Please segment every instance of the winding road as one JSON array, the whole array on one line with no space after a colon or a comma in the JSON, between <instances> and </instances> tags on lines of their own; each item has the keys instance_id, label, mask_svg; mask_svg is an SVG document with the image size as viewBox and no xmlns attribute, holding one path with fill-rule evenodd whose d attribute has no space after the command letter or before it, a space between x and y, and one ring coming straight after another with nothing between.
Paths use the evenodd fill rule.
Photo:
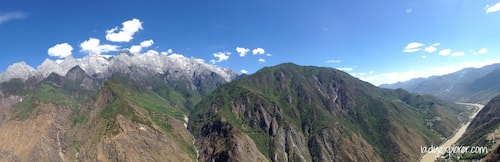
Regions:
<instances>
[{"instance_id":1,"label":"winding road","mask_svg":"<svg viewBox=\"0 0 500 162\"><path fill-rule=\"evenodd\" d=\"M465 124L460 127L455 133L452 137L445 142L438 147L440 148L447 148L451 146L459 140L465 132L467 128L472 120L484 106L484 105L479 104L467 103L457 103L460 104L472 106L476 106L478 108L477 109L470 117L471 120ZM442 156L435 152L431 152L424 155L420 160L420 162L433 162L438 158L436 157ZM444 153L444 150L443 152L440 153Z\"/></svg>"}]
</instances>

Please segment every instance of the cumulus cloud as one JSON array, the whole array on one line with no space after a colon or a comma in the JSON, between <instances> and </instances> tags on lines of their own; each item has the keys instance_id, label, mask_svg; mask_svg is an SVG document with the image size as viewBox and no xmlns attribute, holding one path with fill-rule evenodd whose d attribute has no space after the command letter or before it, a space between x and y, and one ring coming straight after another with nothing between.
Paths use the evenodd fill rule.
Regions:
<instances>
[{"instance_id":1,"label":"cumulus cloud","mask_svg":"<svg viewBox=\"0 0 500 162\"><path fill-rule=\"evenodd\" d=\"M262 54L266 53L264 52L266 51L262 48L257 48L252 50L253 55Z\"/></svg>"},{"instance_id":2,"label":"cumulus cloud","mask_svg":"<svg viewBox=\"0 0 500 162\"><path fill-rule=\"evenodd\" d=\"M129 51L132 53L139 53L142 49L143 48L139 45L134 45L130 47Z\"/></svg>"},{"instance_id":3,"label":"cumulus cloud","mask_svg":"<svg viewBox=\"0 0 500 162\"><path fill-rule=\"evenodd\" d=\"M239 56L243 57L247 56L246 55L250 50L251 49L241 47L237 47L236 50L238 54L239 52Z\"/></svg>"},{"instance_id":4,"label":"cumulus cloud","mask_svg":"<svg viewBox=\"0 0 500 162\"><path fill-rule=\"evenodd\" d=\"M100 44L100 40L95 38L89 38L88 40L83 42L80 44L81 52L85 52L89 54L99 54L114 51L118 51L119 46L106 44L102 45Z\"/></svg>"},{"instance_id":5,"label":"cumulus cloud","mask_svg":"<svg viewBox=\"0 0 500 162\"><path fill-rule=\"evenodd\" d=\"M154 41L152 40L147 40L142 42L139 44L143 47L149 47L153 45L154 43Z\"/></svg>"},{"instance_id":6,"label":"cumulus cloud","mask_svg":"<svg viewBox=\"0 0 500 162\"><path fill-rule=\"evenodd\" d=\"M403 52L407 53L411 53L415 52L420 51L422 46L424 46L424 44L416 42L412 42L408 44L407 45L403 50Z\"/></svg>"},{"instance_id":7,"label":"cumulus cloud","mask_svg":"<svg viewBox=\"0 0 500 162\"><path fill-rule=\"evenodd\" d=\"M161 52L161 54L166 55L173 54L173 50L171 49L166 50L168 51Z\"/></svg>"},{"instance_id":8,"label":"cumulus cloud","mask_svg":"<svg viewBox=\"0 0 500 162\"><path fill-rule=\"evenodd\" d=\"M55 57L64 58L71 55L73 50L72 46L67 43L60 43L62 44L57 44L52 47L48 49L48 55L52 57Z\"/></svg>"},{"instance_id":9,"label":"cumulus cloud","mask_svg":"<svg viewBox=\"0 0 500 162\"><path fill-rule=\"evenodd\" d=\"M0 13L0 24L6 23L7 22L11 20L20 19L22 19L26 17L26 14L22 12L8 12L6 13Z\"/></svg>"},{"instance_id":10,"label":"cumulus cloud","mask_svg":"<svg viewBox=\"0 0 500 162\"><path fill-rule=\"evenodd\" d=\"M249 72L247 70L243 69L240 71L242 74L247 74Z\"/></svg>"},{"instance_id":11,"label":"cumulus cloud","mask_svg":"<svg viewBox=\"0 0 500 162\"><path fill-rule=\"evenodd\" d=\"M134 19L123 22L122 25L123 27L120 29L117 28L119 27L116 27L106 31L107 35L106 34L106 39L113 42L128 42L132 40L133 39L133 35L140 30L142 30L142 22L138 19Z\"/></svg>"},{"instance_id":12,"label":"cumulus cloud","mask_svg":"<svg viewBox=\"0 0 500 162\"><path fill-rule=\"evenodd\" d=\"M488 52L488 49L486 48L482 48L477 51L476 51L472 53L476 55L483 54L484 54Z\"/></svg>"},{"instance_id":13,"label":"cumulus cloud","mask_svg":"<svg viewBox=\"0 0 500 162\"><path fill-rule=\"evenodd\" d=\"M500 2L497 3L493 5L492 6L488 5L485 7L486 13L491 13L495 12L500 11Z\"/></svg>"},{"instance_id":14,"label":"cumulus cloud","mask_svg":"<svg viewBox=\"0 0 500 162\"><path fill-rule=\"evenodd\" d=\"M430 47L427 47L423 50L429 53L432 53L436 51L437 49L437 48L433 46L428 46Z\"/></svg>"},{"instance_id":15,"label":"cumulus cloud","mask_svg":"<svg viewBox=\"0 0 500 162\"><path fill-rule=\"evenodd\" d=\"M426 55L422 55L421 58L426 59L428 57Z\"/></svg>"},{"instance_id":16,"label":"cumulus cloud","mask_svg":"<svg viewBox=\"0 0 500 162\"><path fill-rule=\"evenodd\" d=\"M440 50L438 54L442 56L447 56L451 54L451 49L443 49L441 50Z\"/></svg>"},{"instance_id":17,"label":"cumulus cloud","mask_svg":"<svg viewBox=\"0 0 500 162\"><path fill-rule=\"evenodd\" d=\"M155 43L154 42L153 40L148 40L141 42L139 45L135 45L131 46L130 51L130 52L135 53L140 53L138 52L142 51L143 48L146 48L151 46Z\"/></svg>"},{"instance_id":18,"label":"cumulus cloud","mask_svg":"<svg viewBox=\"0 0 500 162\"><path fill-rule=\"evenodd\" d=\"M215 60L211 60L210 62L213 64L221 62L229 59L229 56L232 54L229 52L216 52L218 53L213 53L213 56L219 59Z\"/></svg>"},{"instance_id":19,"label":"cumulus cloud","mask_svg":"<svg viewBox=\"0 0 500 162\"><path fill-rule=\"evenodd\" d=\"M260 63L265 63L267 61L265 59L261 58L259 58L258 61Z\"/></svg>"},{"instance_id":20,"label":"cumulus cloud","mask_svg":"<svg viewBox=\"0 0 500 162\"><path fill-rule=\"evenodd\" d=\"M451 55L452 57L463 56L466 54L463 52L453 52Z\"/></svg>"},{"instance_id":21,"label":"cumulus cloud","mask_svg":"<svg viewBox=\"0 0 500 162\"><path fill-rule=\"evenodd\" d=\"M342 61L338 60L327 60L326 63L339 63Z\"/></svg>"},{"instance_id":22,"label":"cumulus cloud","mask_svg":"<svg viewBox=\"0 0 500 162\"><path fill-rule=\"evenodd\" d=\"M436 47L440 45L439 41L438 43L435 43L425 48L424 51L429 52L427 53L432 53L436 51L438 49Z\"/></svg>"}]
</instances>

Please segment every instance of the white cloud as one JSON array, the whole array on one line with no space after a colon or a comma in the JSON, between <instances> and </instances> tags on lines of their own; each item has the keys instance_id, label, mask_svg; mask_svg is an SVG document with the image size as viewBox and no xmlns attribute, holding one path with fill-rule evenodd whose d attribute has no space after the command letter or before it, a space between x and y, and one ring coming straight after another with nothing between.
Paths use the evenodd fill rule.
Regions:
<instances>
[{"instance_id":1,"label":"white cloud","mask_svg":"<svg viewBox=\"0 0 500 162\"><path fill-rule=\"evenodd\" d=\"M247 56L246 55L250 50L251 49L241 47L237 47L236 50L238 54L239 52L239 56L243 57Z\"/></svg>"},{"instance_id":2,"label":"white cloud","mask_svg":"<svg viewBox=\"0 0 500 162\"><path fill-rule=\"evenodd\" d=\"M436 51L438 49L436 47L440 45L440 43L438 42L436 43L435 43L425 48L424 51L429 52L427 53L432 53Z\"/></svg>"},{"instance_id":3,"label":"white cloud","mask_svg":"<svg viewBox=\"0 0 500 162\"><path fill-rule=\"evenodd\" d=\"M67 43L60 43L62 44L57 44L54 46L48 49L48 55L52 57L55 57L64 58L71 55L72 53L73 47Z\"/></svg>"},{"instance_id":4,"label":"white cloud","mask_svg":"<svg viewBox=\"0 0 500 162\"><path fill-rule=\"evenodd\" d=\"M229 59L229 56L232 54L229 52L216 52L218 53L213 53L214 58L215 57L219 59L217 60L211 60L210 63L211 61L214 65L216 62L218 63Z\"/></svg>"},{"instance_id":5,"label":"white cloud","mask_svg":"<svg viewBox=\"0 0 500 162\"><path fill-rule=\"evenodd\" d=\"M451 54L451 49L444 49L440 51L439 52L438 54L442 56L447 56Z\"/></svg>"},{"instance_id":6,"label":"white cloud","mask_svg":"<svg viewBox=\"0 0 500 162\"><path fill-rule=\"evenodd\" d=\"M131 46L130 51L130 52L135 53L140 53L138 52L142 51L143 48L146 48L151 46L155 43L154 42L153 40L147 40L142 42L141 41L140 45L135 45Z\"/></svg>"},{"instance_id":7,"label":"white cloud","mask_svg":"<svg viewBox=\"0 0 500 162\"><path fill-rule=\"evenodd\" d=\"M426 59L428 57L426 55L422 55L421 58Z\"/></svg>"},{"instance_id":8,"label":"white cloud","mask_svg":"<svg viewBox=\"0 0 500 162\"><path fill-rule=\"evenodd\" d=\"M252 50L253 55L262 54L266 53L264 52L266 51L262 48L257 48Z\"/></svg>"},{"instance_id":9,"label":"white cloud","mask_svg":"<svg viewBox=\"0 0 500 162\"><path fill-rule=\"evenodd\" d=\"M243 69L240 71L242 74L247 74L249 72L247 70Z\"/></svg>"},{"instance_id":10,"label":"white cloud","mask_svg":"<svg viewBox=\"0 0 500 162\"><path fill-rule=\"evenodd\" d=\"M485 7L486 11L486 13L491 13L495 12L500 11L500 2L497 3L492 6L488 5Z\"/></svg>"},{"instance_id":11,"label":"white cloud","mask_svg":"<svg viewBox=\"0 0 500 162\"><path fill-rule=\"evenodd\" d=\"M407 53L411 53L416 52L421 50L421 48L418 48L414 49L404 49L403 52Z\"/></svg>"},{"instance_id":12,"label":"white cloud","mask_svg":"<svg viewBox=\"0 0 500 162\"><path fill-rule=\"evenodd\" d=\"M453 52L451 55L452 57L463 56L466 54L463 52L459 52L461 51L457 52Z\"/></svg>"},{"instance_id":13,"label":"white cloud","mask_svg":"<svg viewBox=\"0 0 500 162\"><path fill-rule=\"evenodd\" d=\"M22 19L26 17L26 14L22 12L9 12L5 13L0 13L0 24L8 22L8 21L18 19Z\"/></svg>"},{"instance_id":14,"label":"white cloud","mask_svg":"<svg viewBox=\"0 0 500 162\"><path fill-rule=\"evenodd\" d=\"M326 61L326 63L339 63L342 61L340 60L330 60Z\"/></svg>"},{"instance_id":15,"label":"white cloud","mask_svg":"<svg viewBox=\"0 0 500 162\"><path fill-rule=\"evenodd\" d=\"M482 48L480 49L477 51L472 53L476 55L483 54L484 54L488 52L488 49L486 48Z\"/></svg>"},{"instance_id":16,"label":"white cloud","mask_svg":"<svg viewBox=\"0 0 500 162\"><path fill-rule=\"evenodd\" d=\"M268 54L270 53L266 54L266 56L271 57L272 55L273 54Z\"/></svg>"},{"instance_id":17,"label":"white cloud","mask_svg":"<svg viewBox=\"0 0 500 162\"><path fill-rule=\"evenodd\" d=\"M424 46L424 44L416 42L412 42L408 44L407 45L403 50L403 52L407 53L411 53L415 52L420 51L422 46Z\"/></svg>"},{"instance_id":18,"label":"white cloud","mask_svg":"<svg viewBox=\"0 0 500 162\"><path fill-rule=\"evenodd\" d=\"M404 11L407 13L411 13L413 10L413 8L408 8Z\"/></svg>"},{"instance_id":19,"label":"white cloud","mask_svg":"<svg viewBox=\"0 0 500 162\"><path fill-rule=\"evenodd\" d=\"M147 40L140 43L141 46L144 47L149 47L153 45L154 43L154 41L150 39L151 40Z\"/></svg>"},{"instance_id":20,"label":"white cloud","mask_svg":"<svg viewBox=\"0 0 500 162\"><path fill-rule=\"evenodd\" d=\"M403 72L395 72L385 73L377 75L371 76L363 77L359 78L375 85L385 84L389 84L399 82L407 81L416 78L426 78L432 76L436 76L443 75L455 72L465 68L477 68L497 63L500 63L500 60L486 60L488 61L470 62L465 62L455 65L451 65L424 69L420 70L409 71Z\"/></svg>"},{"instance_id":21,"label":"white cloud","mask_svg":"<svg viewBox=\"0 0 500 162\"><path fill-rule=\"evenodd\" d=\"M428 46L430 47L427 47L423 50L429 53L430 53L434 52L438 49L433 46Z\"/></svg>"},{"instance_id":22,"label":"white cloud","mask_svg":"<svg viewBox=\"0 0 500 162\"><path fill-rule=\"evenodd\" d=\"M259 61L257 62L261 63L265 63L266 61L266 60L261 58L257 60Z\"/></svg>"},{"instance_id":23,"label":"white cloud","mask_svg":"<svg viewBox=\"0 0 500 162\"><path fill-rule=\"evenodd\" d=\"M166 50L168 51L161 52L161 54L166 55L173 54L173 50L171 49Z\"/></svg>"},{"instance_id":24,"label":"white cloud","mask_svg":"<svg viewBox=\"0 0 500 162\"><path fill-rule=\"evenodd\" d=\"M119 30L118 31L118 27L116 27L106 31L107 35L106 34L106 39L113 42L128 42L133 39L133 35L140 30L142 30L142 22L138 19L131 19L133 20L129 20L122 23L123 27Z\"/></svg>"},{"instance_id":25,"label":"white cloud","mask_svg":"<svg viewBox=\"0 0 500 162\"><path fill-rule=\"evenodd\" d=\"M100 44L100 40L95 38L89 38L89 40L85 41L80 44L81 50L79 51L85 52L89 54L99 54L114 51L118 51L119 46L106 44L102 45Z\"/></svg>"},{"instance_id":26,"label":"white cloud","mask_svg":"<svg viewBox=\"0 0 500 162\"><path fill-rule=\"evenodd\" d=\"M131 53L138 53L142 50L142 46L138 45L134 45L132 46L131 46L129 50L130 50Z\"/></svg>"},{"instance_id":27,"label":"white cloud","mask_svg":"<svg viewBox=\"0 0 500 162\"><path fill-rule=\"evenodd\" d=\"M335 68L342 71L352 71L353 69L354 68L345 67L343 68Z\"/></svg>"}]
</instances>

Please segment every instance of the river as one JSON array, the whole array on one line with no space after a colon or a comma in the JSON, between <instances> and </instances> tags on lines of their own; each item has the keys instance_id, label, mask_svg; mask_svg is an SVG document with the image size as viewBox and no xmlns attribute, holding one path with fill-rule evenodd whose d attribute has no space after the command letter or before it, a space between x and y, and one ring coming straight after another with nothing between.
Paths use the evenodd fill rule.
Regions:
<instances>
[{"instance_id":1,"label":"river","mask_svg":"<svg viewBox=\"0 0 500 162\"><path fill-rule=\"evenodd\" d=\"M458 103L460 104L472 106L476 106L478 108L477 109L470 117L471 120L465 124L460 127L451 138L450 138L438 147L441 148L447 148L451 146L459 140L465 132L467 128L472 120L484 106L484 105L479 104L465 103ZM420 162L433 162L440 156L445 152L443 150L439 156L438 153L434 152L428 153L423 156L420 160Z\"/></svg>"}]
</instances>

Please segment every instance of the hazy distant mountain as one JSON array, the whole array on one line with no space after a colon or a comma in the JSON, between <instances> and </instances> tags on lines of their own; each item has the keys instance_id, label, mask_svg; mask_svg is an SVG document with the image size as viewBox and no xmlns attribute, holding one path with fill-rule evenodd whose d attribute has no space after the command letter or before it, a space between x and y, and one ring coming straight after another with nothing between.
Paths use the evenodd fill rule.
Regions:
<instances>
[{"instance_id":1,"label":"hazy distant mountain","mask_svg":"<svg viewBox=\"0 0 500 162\"><path fill-rule=\"evenodd\" d=\"M422 78L414 79L409 81L386 85L382 85L379 87L396 89L397 88L402 88L415 93L430 94L449 101L458 102L463 102L480 103L485 104L496 95L500 93L500 84L497 83L500 81L500 64L495 64L479 68L467 68L454 73L441 76L435 76L428 78Z\"/></svg>"},{"instance_id":2,"label":"hazy distant mountain","mask_svg":"<svg viewBox=\"0 0 500 162\"><path fill-rule=\"evenodd\" d=\"M190 116L189 128L196 138L196 146L200 152L200 161L241 161L249 158L253 161L414 161L420 157L419 146L439 144L443 138L451 135L461 122L458 114L466 111L463 107L442 101L432 96L411 94L403 90L394 90L382 89L354 78L346 73L331 68L307 67L287 63L272 67L265 68L249 76L224 85L205 98L194 108L195 112Z\"/></svg>"}]
</instances>

